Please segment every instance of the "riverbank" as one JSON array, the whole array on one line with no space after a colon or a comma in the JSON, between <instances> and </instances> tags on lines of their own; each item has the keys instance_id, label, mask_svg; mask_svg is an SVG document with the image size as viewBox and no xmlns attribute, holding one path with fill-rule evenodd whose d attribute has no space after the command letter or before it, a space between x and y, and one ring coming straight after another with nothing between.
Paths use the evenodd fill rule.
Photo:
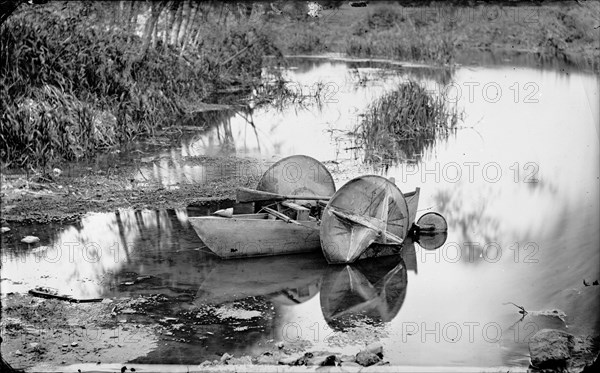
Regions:
<instances>
[{"instance_id":1,"label":"riverbank","mask_svg":"<svg viewBox=\"0 0 600 373\"><path fill-rule=\"evenodd\" d=\"M177 167L202 167L207 170L212 170L213 175L203 183L184 182L169 186L165 186L159 183L146 182L140 174L140 165L123 164L113 169L85 169L73 175L39 175L28 178L24 174L2 175L2 185L1 196L2 212L0 221L4 223L10 222L26 223L30 222L43 223L75 220L89 212L111 212L121 208L144 209L176 209L218 201L235 199L235 190L239 187L255 187L261 175L256 170L266 169L259 160L234 157L187 157L179 163ZM148 161L143 166L151 168L155 161ZM233 174L222 170L234 170Z\"/></svg>"},{"instance_id":2,"label":"riverbank","mask_svg":"<svg viewBox=\"0 0 600 373\"><path fill-rule=\"evenodd\" d=\"M481 4L474 6L450 6L442 2L430 2L430 6L401 6L394 2L370 2L367 7L352 7L345 3L338 8L323 9L318 18L282 19L274 18L275 44L287 53L295 54L320 53L343 53L357 57L380 57L451 65L458 55L478 51L510 52L531 54L543 59L555 58L599 71L600 51L600 31L597 18L592 15L600 13L600 4L596 2L552 2L548 4L523 5Z\"/></svg>"}]
</instances>

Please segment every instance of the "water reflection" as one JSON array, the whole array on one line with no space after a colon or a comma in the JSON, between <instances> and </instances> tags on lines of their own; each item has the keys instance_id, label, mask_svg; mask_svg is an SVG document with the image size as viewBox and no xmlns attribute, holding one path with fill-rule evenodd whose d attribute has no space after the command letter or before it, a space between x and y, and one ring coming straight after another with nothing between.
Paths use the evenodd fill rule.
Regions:
<instances>
[{"instance_id":1,"label":"water reflection","mask_svg":"<svg viewBox=\"0 0 600 373\"><path fill-rule=\"evenodd\" d=\"M325 274L320 294L321 308L327 323L333 330L343 330L350 327L354 327L358 318L374 324L391 321L398 313L405 299L407 282L407 272L405 264L400 256L388 256L390 257L367 259L363 260L354 265L330 266Z\"/></svg>"},{"instance_id":2,"label":"water reflection","mask_svg":"<svg viewBox=\"0 0 600 373\"><path fill-rule=\"evenodd\" d=\"M198 114L186 128L205 128L183 135L179 145L154 156L145 158L134 177L137 183L153 183L166 187L174 186L180 183L202 183L209 182L217 177L211 168L196 162L193 157L238 155L262 158L266 155L279 155L306 154L322 160L363 158L357 153L353 134L361 114L370 102L405 79L427 80L443 85L449 82L454 73L451 69L434 68L423 66L397 66L382 62L347 62L313 61L306 59L290 59L286 75L290 88L300 99L277 110L268 105L251 106L243 109L214 111ZM399 144L404 154L400 159L417 160L435 145L435 141L428 139L418 139ZM302 105L303 99L315 95L320 96L319 105ZM229 176L235 176L235 170L226 170Z\"/></svg>"},{"instance_id":3,"label":"water reflection","mask_svg":"<svg viewBox=\"0 0 600 373\"><path fill-rule=\"evenodd\" d=\"M395 255L363 260L351 266L329 266L321 253L234 260L221 260L207 250L188 223L188 216L206 215L227 206L216 204L206 207L175 210L143 211L121 210L115 213L91 213L75 224L44 226L14 226L10 235L2 235L2 294L26 291L36 286L55 287L60 293L72 295L76 298L100 297L124 300L129 298L127 319L133 322L150 323L163 330L176 320L181 327L170 332L157 349L146 356L135 360L139 363L198 363L224 351L237 354L259 353L266 340L282 339L281 330L277 327L286 316L285 310L320 301L323 317L334 325L339 325L341 319L349 327L352 319L368 317L375 323L389 322L396 316L404 301L407 283L407 270L417 270L414 245L408 245ZM40 244L26 246L17 239L26 234L37 234L41 240ZM356 303L345 297L349 294L361 295L362 299Z\"/></svg>"},{"instance_id":4,"label":"water reflection","mask_svg":"<svg viewBox=\"0 0 600 373\"><path fill-rule=\"evenodd\" d=\"M195 302L202 304L220 304L255 296L265 296L274 301L281 304L296 304L304 302L313 297L319 290L322 275L327 266L321 253L281 256L235 260L225 260L216 262L210 272L200 285Z\"/></svg>"}]
</instances>

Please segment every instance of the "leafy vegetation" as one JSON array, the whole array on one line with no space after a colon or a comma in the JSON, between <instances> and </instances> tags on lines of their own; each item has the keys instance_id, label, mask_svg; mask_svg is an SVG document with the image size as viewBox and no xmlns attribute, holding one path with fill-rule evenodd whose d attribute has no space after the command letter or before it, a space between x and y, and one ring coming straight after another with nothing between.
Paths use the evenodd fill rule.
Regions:
<instances>
[{"instance_id":1,"label":"leafy vegetation","mask_svg":"<svg viewBox=\"0 0 600 373\"><path fill-rule=\"evenodd\" d=\"M235 86L237 91L248 91L260 82L263 55L279 53L268 38L248 16L228 12L216 17L220 10L217 6L187 2L108 2L104 3L84 2L53 3L21 7L1 26L0 34L0 156L4 166L13 167L45 166L59 159L69 160L92 155L99 149L127 143L144 134L151 134L158 129L199 110L199 104L214 98L217 91ZM142 30L138 23L138 18L148 17Z\"/></svg>"},{"instance_id":2,"label":"leafy vegetation","mask_svg":"<svg viewBox=\"0 0 600 373\"><path fill-rule=\"evenodd\" d=\"M409 81L399 85L396 89L384 95L372 103L364 114L356 131L357 141L365 150L367 162L383 163L396 161L402 158L406 161L414 160L419 158L423 150L432 145L437 138L447 136L461 117L456 107L450 107L442 96L433 96L424 88L416 82Z\"/></svg>"}]
</instances>

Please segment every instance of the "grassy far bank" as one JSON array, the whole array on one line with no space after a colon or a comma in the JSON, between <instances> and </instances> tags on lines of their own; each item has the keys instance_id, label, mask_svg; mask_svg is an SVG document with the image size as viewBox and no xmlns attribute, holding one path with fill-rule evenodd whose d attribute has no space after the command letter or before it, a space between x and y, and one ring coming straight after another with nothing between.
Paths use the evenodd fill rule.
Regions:
<instances>
[{"instance_id":1,"label":"grassy far bank","mask_svg":"<svg viewBox=\"0 0 600 373\"><path fill-rule=\"evenodd\" d=\"M276 44L287 53L297 54L335 52L360 57L383 57L404 60L440 63L451 63L457 54L470 51L510 51L535 54L547 58L556 58L573 62L582 62L598 71L600 54L600 18L600 3L592 1L582 2L569 1L561 2L529 2L488 4L461 2L468 5L452 6L445 2L433 1L424 6L418 1L370 1L367 7L351 7L345 2L337 8L323 8L319 18L305 17L301 19L275 20L273 26Z\"/></svg>"}]
</instances>

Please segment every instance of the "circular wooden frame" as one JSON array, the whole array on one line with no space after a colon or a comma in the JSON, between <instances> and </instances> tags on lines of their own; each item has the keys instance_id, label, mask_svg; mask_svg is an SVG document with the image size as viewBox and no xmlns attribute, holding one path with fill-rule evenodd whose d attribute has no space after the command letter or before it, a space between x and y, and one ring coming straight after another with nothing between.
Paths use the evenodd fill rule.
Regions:
<instances>
[{"instance_id":1,"label":"circular wooden frame","mask_svg":"<svg viewBox=\"0 0 600 373\"><path fill-rule=\"evenodd\" d=\"M294 155L282 159L273 164L262 176L256 188L258 190L283 195L303 195L332 196L336 190L334 181L330 173L324 165L317 160L308 156L302 155Z\"/></svg>"},{"instance_id":2,"label":"circular wooden frame","mask_svg":"<svg viewBox=\"0 0 600 373\"><path fill-rule=\"evenodd\" d=\"M325 256L329 263L350 263L356 260L369 245L374 242L389 244L385 233L390 233L398 238L403 239L407 236L409 229L409 214L407 202L399 188L391 181L381 176L375 175L367 175L353 179L340 188L330 200L323 212L320 230L321 247Z\"/></svg>"}]
</instances>

